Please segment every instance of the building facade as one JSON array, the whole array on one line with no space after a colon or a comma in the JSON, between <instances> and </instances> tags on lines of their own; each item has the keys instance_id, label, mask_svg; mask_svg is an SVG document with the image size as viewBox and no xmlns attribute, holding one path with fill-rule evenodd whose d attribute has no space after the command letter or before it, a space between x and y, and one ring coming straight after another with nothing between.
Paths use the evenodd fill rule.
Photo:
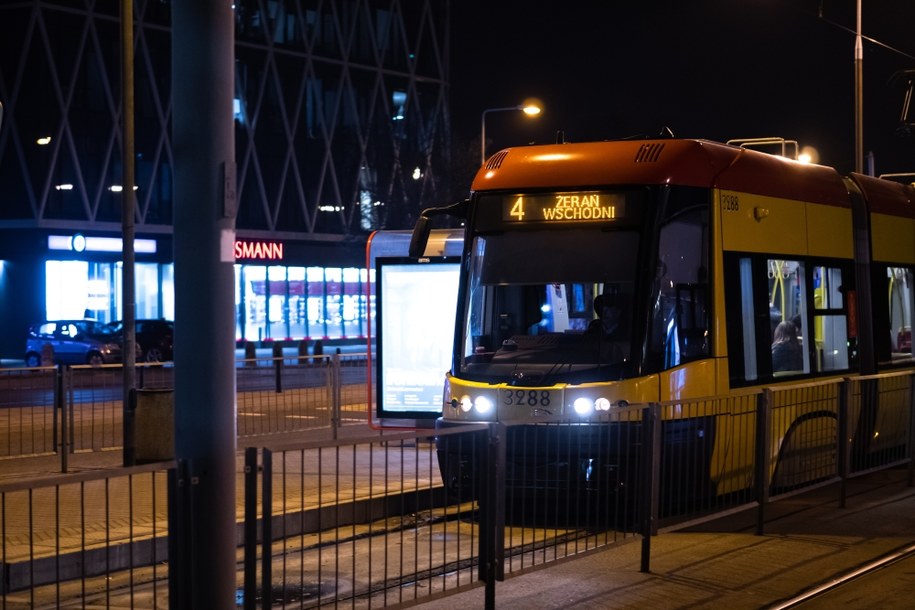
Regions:
<instances>
[{"instance_id":1,"label":"building facade","mask_svg":"<svg viewBox=\"0 0 915 610\"><path fill-rule=\"evenodd\" d=\"M237 170L236 337L250 341L364 338L368 316L364 245L373 229L410 227L420 209L448 200L448 0L238 0L235 4L235 130ZM39 320L90 317L106 322L120 319L122 167L120 32L120 0L30 0L0 5L0 100L5 108L0 133L0 320L0 358L20 358L28 326ZM173 318L171 95L170 1L134 0L136 229L137 318Z\"/></svg>"}]
</instances>

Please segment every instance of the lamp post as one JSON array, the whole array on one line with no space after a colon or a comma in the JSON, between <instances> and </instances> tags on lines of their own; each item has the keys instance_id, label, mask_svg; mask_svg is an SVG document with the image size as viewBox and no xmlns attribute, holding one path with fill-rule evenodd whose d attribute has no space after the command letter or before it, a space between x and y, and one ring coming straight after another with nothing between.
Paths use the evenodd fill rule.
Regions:
<instances>
[{"instance_id":1,"label":"lamp post","mask_svg":"<svg viewBox=\"0 0 915 610\"><path fill-rule=\"evenodd\" d=\"M855 78L855 171L862 174L864 170L863 135L863 56L861 4L863 0L857 0L856 33L856 38L854 54Z\"/></svg>"},{"instance_id":2,"label":"lamp post","mask_svg":"<svg viewBox=\"0 0 915 610\"><path fill-rule=\"evenodd\" d=\"M527 116L532 118L537 116L542 112L542 108L538 105L531 103L508 107L494 108L485 109L482 113L481 126L481 164L485 163L486 157L486 114L493 112L518 111L523 111Z\"/></svg>"}]
</instances>

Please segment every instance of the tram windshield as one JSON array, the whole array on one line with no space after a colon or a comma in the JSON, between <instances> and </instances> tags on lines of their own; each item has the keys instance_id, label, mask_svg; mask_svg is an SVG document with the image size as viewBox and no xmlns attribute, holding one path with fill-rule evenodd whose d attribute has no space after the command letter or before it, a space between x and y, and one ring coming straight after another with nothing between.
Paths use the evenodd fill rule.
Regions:
<instances>
[{"instance_id":1,"label":"tram windshield","mask_svg":"<svg viewBox=\"0 0 915 610\"><path fill-rule=\"evenodd\" d=\"M517 385L538 385L547 383L595 381L622 377L632 357L632 339L633 302L639 249L639 234L633 230L579 225L579 228L499 232L473 237L462 334L459 340L459 367L463 377L481 381L510 382Z\"/></svg>"}]
</instances>

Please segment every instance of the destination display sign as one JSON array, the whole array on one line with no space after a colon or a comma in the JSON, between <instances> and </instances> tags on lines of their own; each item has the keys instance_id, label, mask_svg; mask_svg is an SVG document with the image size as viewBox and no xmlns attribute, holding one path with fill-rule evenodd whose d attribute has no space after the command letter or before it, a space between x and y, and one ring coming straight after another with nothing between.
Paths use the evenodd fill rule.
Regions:
<instances>
[{"instance_id":1,"label":"destination display sign","mask_svg":"<svg viewBox=\"0 0 915 610\"><path fill-rule=\"evenodd\" d=\"M503 197L502 203L502 221L523 223L530 222L574 222L605 222L620 219L625 216L625 195L620 193L590 192L573 192L569 193L528 194Z\"/></svg>"}]
</instances>

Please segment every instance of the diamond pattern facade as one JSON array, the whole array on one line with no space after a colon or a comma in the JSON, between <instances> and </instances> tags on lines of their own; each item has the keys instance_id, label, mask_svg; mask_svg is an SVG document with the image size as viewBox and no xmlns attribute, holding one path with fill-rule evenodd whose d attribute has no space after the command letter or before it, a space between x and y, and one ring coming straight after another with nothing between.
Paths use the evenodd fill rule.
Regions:
<instances>
[{"instance_id":1,"label":"diamond pattern facade","mask_svg":"<svg viewBox=\"0 0 915 610\"><path fill-rule=\"evenodd\" d=\"M447 200L444 168L448 166L448 0L239 0L236 4L236 145L239 203L238 232L317 241L350 241L375 228L408 228L421 208ZM119 7L118 0L38 0L0 4L0 100L5 106L0 138L0 227L118 228L120 220L121 141ZM169 232L173 216L170 77L171 46L169 1L135 0L137 231Z\"/></svg>"}]
</instances>

